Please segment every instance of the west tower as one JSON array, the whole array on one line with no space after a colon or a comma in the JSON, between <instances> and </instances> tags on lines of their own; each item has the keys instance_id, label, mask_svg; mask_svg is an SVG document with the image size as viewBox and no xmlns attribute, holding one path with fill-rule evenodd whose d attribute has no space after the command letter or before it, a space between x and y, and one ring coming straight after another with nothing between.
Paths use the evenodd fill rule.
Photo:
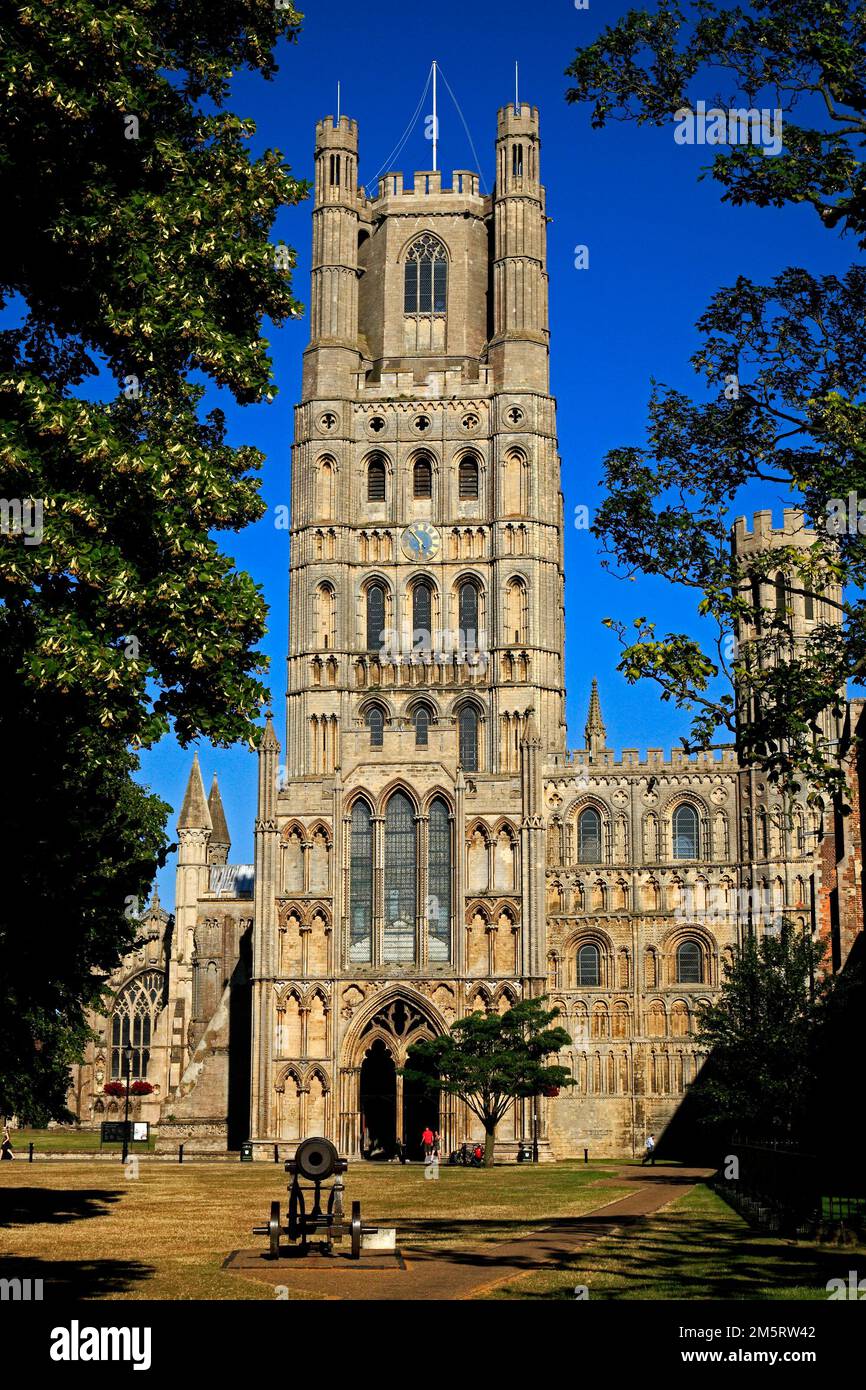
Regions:
<instances>
[{"instance_id":1,"label":"west tower","mask_svg":"<svg viewBox=\"0 0 866 1390\"><path fill-rule=\"evenodd\" d=\"M353 120L327 118L316 126L310 331L292 457L289 642L284 777L278 792L269 783L280 759L272 730L264 748L258 837L252 1135L261 1140L298 1137L315 1123L356 1153L370 1128L361 1074L372 1032L398 1067L413 1036L439 1029L474 1006L500 1006L543 987L545 973L543 759L564 753L562 497L549 369L545 194L541 184L538 111L526 104L498 112L494 192L485 196L476 172L457 170L444 188L441 172L388 173L370 197L358 184L358 129ZM394 1130L412 1124L396 1078ZM466 1117L442 1116L441 1126L468 1131ZM526 1131L525 1118L514 1116L514 1139Z\"/></svg>"}]
</instances>

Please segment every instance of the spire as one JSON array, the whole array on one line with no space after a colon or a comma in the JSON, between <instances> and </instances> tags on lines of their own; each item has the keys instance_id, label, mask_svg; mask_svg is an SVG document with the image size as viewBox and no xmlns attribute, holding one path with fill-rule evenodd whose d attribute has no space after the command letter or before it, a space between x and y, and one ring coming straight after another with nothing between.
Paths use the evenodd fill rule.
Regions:
<instances>
[{"instance_id":1,"label":"spire","mask_svg":"<svg viewBox=\"0 0 866 1390\"><path fill-rule=\"evenodd\" d=\"M264 731L259 745L260 751L267 752L280 751L280 745L275 732L272 714L270 710L266 712L266 719Z\"/></svg>"},{"instance_id":2,"label":"spire","mask_svg":"<svg viewBox=\"0 0 866 1390\"><path fill-rule=\"evenodd\" d=\"M220 793L216 774L214 774L212 785L208 798L208 807L212 824L212 833L209 843L210 850L224 850L226 859L231 845L229 832Z\"/></svg>"},{"instance_id":3,"label":"spire","mask_svg":"<svg viewBox=\"0 0 866 1390\"><path fill-rule=\"evenodd\" d=\"M212 824L204 789L197 752L194 757L186 792L177 824L178 830L195 829L211 829Z\"/></svg>"},{"instance_id":4,"label":"spire","mask_svg":"<svg viewBox=\"0 0 866 1390\"><path fill-rule=\"evenodd\" d=\"M606 730L602 717L600 700L598 690L597 680L594 676L592 681L589 708L585 730L586 746L589 751L591 760L596 760L606 745Z\"/></svg>"}]
</instances>

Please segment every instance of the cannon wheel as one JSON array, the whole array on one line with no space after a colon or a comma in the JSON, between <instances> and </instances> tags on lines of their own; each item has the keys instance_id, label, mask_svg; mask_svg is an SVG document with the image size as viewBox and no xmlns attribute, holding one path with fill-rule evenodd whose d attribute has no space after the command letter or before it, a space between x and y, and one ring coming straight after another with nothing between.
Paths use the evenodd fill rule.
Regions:
<instances>
[{"instance_id":1,"label":"cannon wheel","mask_svg":"<svg viewBox=\"0 0 866 1390\"><path fill-rule=\"evenodd\" d=\"M281 1228L280 1230L280 1206L279 1202L275 1201L271 1204L268 1228L270 1256L275 1259L279 1257Z\"/></svg>"},{"instance_id":2,"label":"cannon wheel","mask_svg":"<svg viewBox=\"0 0 866 1390\"><path fill-rule=\"evenodd\" d=\"M362 1228L361 1217L361 1206L359 1201L353 1201L351 1211L351 1221L350 1225L351 1239L351 1259L360 1259L361 1249Z\"/></svg>"}]
</instances>

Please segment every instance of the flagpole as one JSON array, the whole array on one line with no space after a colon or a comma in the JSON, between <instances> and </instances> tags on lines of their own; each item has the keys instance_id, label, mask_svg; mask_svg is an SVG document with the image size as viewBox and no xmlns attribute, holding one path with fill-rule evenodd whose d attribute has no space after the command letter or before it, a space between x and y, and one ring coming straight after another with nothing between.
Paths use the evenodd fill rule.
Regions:
<instances>
[{"instance_id":1,"label":"flagpole","mask_svg":"<svg viewBox=\"0 0 866 1390\"><path fill-rule=\"evenodd\" d=\"M438 171L438 130L437 107L437 63L435 59L433 62L433 171Z\"/></svg>"}]
</instances>

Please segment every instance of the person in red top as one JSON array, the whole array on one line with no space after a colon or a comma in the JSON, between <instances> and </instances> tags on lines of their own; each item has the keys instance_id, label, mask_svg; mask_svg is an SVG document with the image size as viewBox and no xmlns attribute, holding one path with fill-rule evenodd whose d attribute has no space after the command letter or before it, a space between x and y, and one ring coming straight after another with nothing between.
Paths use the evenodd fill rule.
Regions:
<instances>
[{"instance_id":1,"label":"person in red top","mask_svg":"<svg viewBox=\"0 0 866 1390\"><path fill-rule=\"evenodd\" d=\"M428 1124L422 1133L421 1140L423 1147L425 1160L429 1158L432 1151L434 1139L433 1133Z\"/></svg>"}]
</instances>

